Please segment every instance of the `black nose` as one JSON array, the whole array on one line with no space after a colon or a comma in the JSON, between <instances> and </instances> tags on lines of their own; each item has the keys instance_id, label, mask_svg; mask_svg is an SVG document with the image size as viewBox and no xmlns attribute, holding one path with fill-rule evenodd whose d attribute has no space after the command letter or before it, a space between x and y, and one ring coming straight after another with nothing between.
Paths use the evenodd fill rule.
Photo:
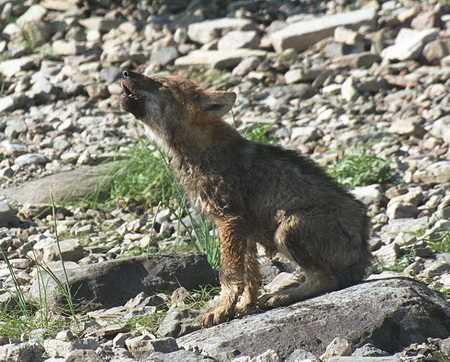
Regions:
<instances>
[{"instance_id":1,"label":"black nose","mask_svg":"<svg viewBox=\"0 0 450 362\"><path fill-rule=\"evenodd\" d=\"M126 70L125 69L122 73L122 77L125 79L128 79L130 75L130 73Z\"/></svg>"}]
</instances>

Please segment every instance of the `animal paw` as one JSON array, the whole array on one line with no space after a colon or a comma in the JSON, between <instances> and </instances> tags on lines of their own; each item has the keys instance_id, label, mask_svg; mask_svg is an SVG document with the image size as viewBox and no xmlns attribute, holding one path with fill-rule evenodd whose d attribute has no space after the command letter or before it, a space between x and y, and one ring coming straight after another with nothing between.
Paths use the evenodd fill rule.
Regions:
<instances>
[{"instance_id":1,"label":"animal paw","mask_svg":"<svg viewBox=\"0 0 450 362\"><path fill-rule=\"evenodd\" d=\"M211 326L219 324L229 320L233 317L233 313L232 309L225 305L220 305L215 308L205 313L202 320L202 326L205 328L211 327Z\"/></svg>"},{"instance_id":2,"label":"animal paw","mask_svg":"<svg viewBox=\"0 0 450 362\"><path fill-rule=\"evenodd\" d=\"M247 315L252 314L256 312L256 308L255 304L241 299L242 300L238 302L235 307L235 314L237 317L241 317Z\"/></svg>"}]
</instances>

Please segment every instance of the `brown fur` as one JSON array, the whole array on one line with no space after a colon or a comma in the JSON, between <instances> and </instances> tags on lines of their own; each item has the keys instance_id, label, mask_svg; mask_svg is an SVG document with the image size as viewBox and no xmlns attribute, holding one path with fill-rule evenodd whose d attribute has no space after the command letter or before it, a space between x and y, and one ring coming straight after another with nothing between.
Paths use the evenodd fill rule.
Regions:
<instances>
[{"instance_id":1,"label":"brown fur","mask_svg":"<svg viewBox=\"0 0 450 362\"><path fill-rule=\"evenodd\" d=\"M255 306L260 285L260 276L256 255L256 242L262 245L270 252L279 251L301 266L305 272L305 282L298 287L287 289L261 299L266 307L284 305L359 282L364 276L370 257L367 244L369 225L365 207L330 178L318 166L295 151L290 151L275 146L259 144L245 139L221 118L232 106L236 96L232 93L204 91L190 81L174 77L150 77L128 72L123 82L124 94L122 101L123 107L143 121L153 134L156 141L170 154L172 166L191 201L215 222L221 242L221 290L219 306L204 315L204 327L219 323L235 316L249 313Z\"/></svg>"}]
</instances>

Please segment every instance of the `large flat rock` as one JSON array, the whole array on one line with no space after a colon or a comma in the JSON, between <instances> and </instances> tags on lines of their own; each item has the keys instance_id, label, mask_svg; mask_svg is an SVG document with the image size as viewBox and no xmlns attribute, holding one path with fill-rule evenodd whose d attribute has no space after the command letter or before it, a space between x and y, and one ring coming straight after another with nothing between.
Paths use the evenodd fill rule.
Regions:
<instances>
[{"instance_id":1,"label":"large flat rock","mask_svg":"<svg viewBox=\"0 0 450 362\"><path fill-rule=\"evenodd\" d=\"M208 20L196 23L189 25L188 30L188 35L190 39L196 42L203 44L207 43L215 39L220 36L220 32L234 30L250 30L255 28L255 24L251 21L247 19L227 18L220 18L218 19Z\"/></svg>"},{"instance_id":2,"label":"large flat rock","mask_svg":"<svg viewBox=\"0 0 450 362\"><path fill-rule=\"evenodd\" d=\"M27 182L19 186L6 189L0 191L0 196L6 197L6 199L24 204L29 204L34 205L51 203L51 193L55 203L76 201L87 197L97 192L99 186L110 177L113 170L117 165L117 162L102 164L95 166L84 166L70 171L66 171Z\"/></svg>"},{"instance_id":3,"label":"large flat rock","mask_svg":"<svg viewBox=\"0 0 450 362\"><path fill-rule=\"evenodd\" d=\"M143 256L124 258L81 267L77 265L66 268L70 289L77 302L83 304L87 303L92 307L99 307L108 308L122 305L141 292L151 295L161 292L170 292L181 286L189 289L193 289L206 285L217 285L217 274L208 263L205 255L193 254L177 254L178 255ZM36 276L29 293L30 300L39 301L40 293L45 286L47 300L50 306L64 304L65 300L57 282L49 274L42 272L40 277ZM59 281L65 283L65 278L62 268L51 268Z\"/></svg>"},{"instance_id":4,"label":"large flat rock","mask_svg":"<svg viewBox=\"0 0 450 362\"><path fill-rule=\"evenodd\" d=\"M218 69L228 69L232 68L241 62L244 58L251 57L265 57L268 53L262 50L248 49L240 49L216 50L196 50L191 52L187 55L176 59L174 65L181 66L199 65L206 66Z\"/></svg>"},{"instance_id":5,"label":"large flat rock","mask_svg":"<svg viewBox=\"0 0 450 362\"><path fill-rule=\"evenodd\" d=\"M383 350L393 353L412 343L424 341L429 337L443 338L450 336L450 305L437 293L431 290L421 283L407 278L393 278L366 282L346 289L327 294L289 306L250 316L210 328L197 331L179 338L178 344L187 349L195 349L219 361L226 361L239 354L254 356L270 348L276 351L281 358L285 358L296 349L301 348L320 356L325 350L327 345L337 336L344 337L352 341L355 346L371 343Z\"/></svg>"},{"instance_id":6,"label":"large flat rock","mask_svg":"<svg viewBox=\"0 0 450 362\"><path fill-rule=\"evenodd\" d=\"M296 22L285 27L271 34L270 36L274 49L279 52L289 48L293 48L299 51L303 51L320 40L333 35L335 28L342 26L356 28L362 25L371 25L374 21L376 17L376 10L372 8L368 8L350 12L324 16L313 19Z\"/></svg>"}]
</instances>

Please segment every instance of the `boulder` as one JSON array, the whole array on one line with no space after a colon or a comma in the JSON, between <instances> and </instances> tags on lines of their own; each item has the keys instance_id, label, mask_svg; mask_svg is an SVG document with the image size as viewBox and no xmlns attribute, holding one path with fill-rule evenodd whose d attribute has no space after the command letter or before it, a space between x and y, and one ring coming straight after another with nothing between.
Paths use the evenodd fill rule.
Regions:
<instances>
[{"instance_id":1,"label":"boulder","mask_svg":"<svg viewBox=\"0 0 450 362\"><path fill-rule=\"evenodd\" d=\"M445 338L450 334L450 304L445 301L441 295L431 290L422 283L406 278L391 278L370 281L294 304L286 308L280 308L239 319L210 328L200 330L179 338L177 343L186 349L194 349L219 361L225 361L237 355L255 356L270 347L283 359L299 348L309 351L316 355L322 354L328 345L336 336L340 336L352 342L354 348L369 343L389 353L394 353L413 343L425 341L428 337Z\"/></svg>"},{"instance_id":2,"label":"boulder","mask_svg":"<svg viewBox=\"0 0 450 362\"><path fill-rule=\"evenodd\" d=\"M161 292L170 292L182 286L188 289L194 289L204 285L217 284L217 274L207 262L206 256L194 254L179 254L163 256L144 256L132 257L98 263L93 265L67 269L68 281L73 295L77 301L81 303L86 302L93 307L109 308L123 305L130 299L142 292L151 295ZM40 278L35 275L29 295L30 299L38 301L40 296L39 292L43 285L45 286L49 305L53 307L61 304L65 301L57 282L48 273L42 272ZM65 282L64 273L60 268L52 271L60 281Z\"/></svg>"},{"instance_id":3,"label":"boulder","mask_svg":"<svg viewBox=\"0 0 450 362\"><path fill-rule=\"evenodd\" d=\"M296 22L270 34L271 41L274 48L278 53L286 49L291 48L301 51L305 50L310 46L325 38L333 35L336 28L343 26L353 28L357 28L362 25L370 25L374 22L376 15L376 10L372 8L368 8L349 12L332 15L328 15L313 19Z\"/></svg>"},{"instance_id":4,"label":"boulder","mask_svg":"<svg viewBox=\"0 0 450 362\"><path fill-rule=\"evenodd\" d=\"M79 200L95 194L103 182L106 182L117 163L113 162L95 166L85 166L74 170L62 172L35 180L27 182L22 185L5 189L0 191L0 195L10 200L25 204L37 205L38 204L50 204L51 200L50 193L51 192L56 203L67 202Z\"/></svg>"}]
</instances>

